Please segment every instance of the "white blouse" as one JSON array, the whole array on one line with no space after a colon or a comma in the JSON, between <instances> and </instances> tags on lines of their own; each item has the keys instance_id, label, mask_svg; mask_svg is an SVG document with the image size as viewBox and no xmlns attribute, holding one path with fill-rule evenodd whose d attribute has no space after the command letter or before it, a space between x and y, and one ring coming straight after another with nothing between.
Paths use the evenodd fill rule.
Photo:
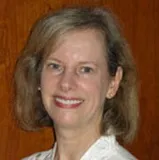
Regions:
<instances>
[{"instance_id":1,"label":"white blouse","mask_svg":"<svg viewBox=\"0 0 159 160\"><path fill-rule=\"evenodd\" d=\"M87 151L81 158L80 160L138 160L133 156L125 149L120 145L117 142L115 138L115 136L101 136ZM56 146L56 142L52 150L51 148L50 150L37 153L34 154L26 158L22 159L23 160L53 160L55 155Z\"/></svg>"}]
</instances>

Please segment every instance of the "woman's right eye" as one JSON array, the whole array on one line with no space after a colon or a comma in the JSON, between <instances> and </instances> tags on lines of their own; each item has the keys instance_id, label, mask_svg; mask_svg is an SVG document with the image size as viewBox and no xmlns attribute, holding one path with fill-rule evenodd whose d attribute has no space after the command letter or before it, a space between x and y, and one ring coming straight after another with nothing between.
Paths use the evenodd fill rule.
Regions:
<instances>
[{"instance_id":1,"label":"woman's right eye","mask_svg":"<svg viewBox=\"0 0 159 160\"><path fill-rule=\"evenodd\" d=\"M60 64L52 62L50 63L47 64L47 65L51 70L60 72L63 71L63 68Z\"/></svg>"}]
</instances>

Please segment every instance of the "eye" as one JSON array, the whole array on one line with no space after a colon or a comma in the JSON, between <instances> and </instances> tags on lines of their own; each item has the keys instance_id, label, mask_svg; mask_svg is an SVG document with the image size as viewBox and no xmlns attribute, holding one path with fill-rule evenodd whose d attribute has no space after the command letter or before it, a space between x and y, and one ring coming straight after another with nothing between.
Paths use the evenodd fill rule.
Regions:
<instances>
[{"instance_id":1,"label":"eye","mask_svg":"<svg viewBox=\"0 0 159 160\"><path fill-rule=\"evenodd\" d=\"M82 67L81 66L80 72L83 73L92 73L94 71L93 68L86 66Z\"/></svg>"},{"instance_id":2,"label":"eye","mask_svg":"<svg viewBox=\"0 0 159 160\"><path fill-rule=\"evenodd\" d=\"M47 64L48 68L49 68L54 71L62 72L63 70L63 69L62 65L59 64L55 62L50 62Z\"/></svg>"},{"instance_id":3,"label":"eye","mask_svg":"<svg viewBox=\"0 0 159 160\"><path fill-rule=\"evenodd\" d=\"M59 69L60 67L60 65L55 63L49 63L48 66L54 69Z\"/></svg>"}]
</instances>

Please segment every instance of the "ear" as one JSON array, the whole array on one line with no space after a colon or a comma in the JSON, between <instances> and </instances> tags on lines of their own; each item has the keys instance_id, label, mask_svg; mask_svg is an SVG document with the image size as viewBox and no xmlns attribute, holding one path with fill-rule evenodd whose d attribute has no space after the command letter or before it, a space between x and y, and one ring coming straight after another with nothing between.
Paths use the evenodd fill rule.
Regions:
<instances>
[{"instance_id":1,"label":"ear","mask_svg":"<svg viewBox=\"0 0 159 160\"><path fill-rule=\"evenodd\" d=\"M116 73L114 77L112 77L112 78L109 85L107 95L106 93L106 98L109 99L110 99L115 96L118 90L121 80L123 76L123 69L120 67L118 67Z\"/></svg>"}]
</instances>

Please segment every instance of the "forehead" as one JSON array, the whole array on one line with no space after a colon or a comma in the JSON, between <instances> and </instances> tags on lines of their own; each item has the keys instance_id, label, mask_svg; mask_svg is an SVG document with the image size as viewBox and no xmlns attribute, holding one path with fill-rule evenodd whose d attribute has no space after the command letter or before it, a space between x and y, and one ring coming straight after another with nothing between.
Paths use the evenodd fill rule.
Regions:
<instances>
[{"instance_id":1,"label":"forehead","mask_svg":"<svg viewBox=\"0 0 159 160\"><path fill-rule=\"evenodd\" d=\"M64 51L66 52L68 51L81 52L79 51L84 52L86 49L88 52L92 52L92 54L96 52L98 53L101 52L105 54L106 54L106 45L105 40L103 34L99 31L95 29L78 29L71 31L69 31L63 34L58 36L58 38L54 39L50 44L47 51L49 56L54 53L57 52L59 53Z\"/></svg>"}]
</instances>

